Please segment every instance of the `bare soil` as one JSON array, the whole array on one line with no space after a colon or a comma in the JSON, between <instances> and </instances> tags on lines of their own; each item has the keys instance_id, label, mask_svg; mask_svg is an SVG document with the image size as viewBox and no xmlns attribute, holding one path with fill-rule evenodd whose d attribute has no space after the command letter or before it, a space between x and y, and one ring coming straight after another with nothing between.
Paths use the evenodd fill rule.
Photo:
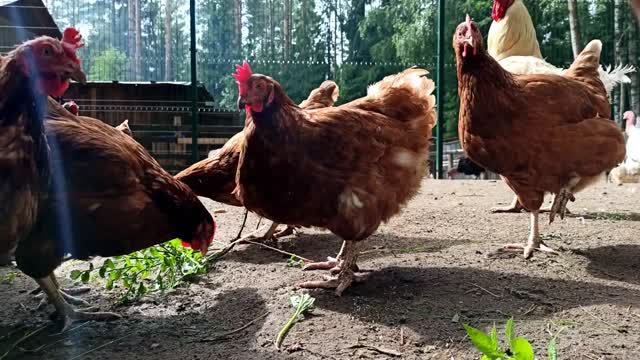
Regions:
<instances>
[{"instance_id":1,"label":"bare soil","mask_svg":"<svg viewBox=\"0 0 640 360\"><path fill-rule=\"evenodd\" d=\"M298 292L294 284L323 276L322 272L306 272L286 266L288 257L256 245L241 245L213 266L210 273L169 293L152 295L130 306L113 307L118 294L103 289L97 281L85 298L102 309L120 312L125 319L107 323L87 323L64 335L53 335L59 327L48 319L52 309L30 310L38 304L29 293L36 284L23 274L0 285L0 356L27 333L42 329L11 350L7 359L378 359L394 358L411 359L480 359L464 332L463 322L486 329L495 321L501 333L508 318L515 317L517 334L532 341L539 359L545 359L550 334L565 328L557 338L559 359L639 359L640 343L640 186L600 184L577 196L571 217L548 226L546 215L541 230L547 244L560 250L560 255L537 254L527 262L518 254L496 254L503 243L524 241L528 234L529 214L490 214L489 207L508 204L512 195L503 183L492 181L425 181L421 192L404 211L367 240L359 265L374 271L367 282L353 286L338 298L330 291L315 290L310 292L316 299L315 311L292 329L281 352L274 349L273 340L292 312L288 297ZM317 261L338 252L341 240L326 231L305 229L281 241L281 248ZM211 210L223 208L228 212L216 216L220 225L217 239L225 243L237 234L244 211L207 201ZM86 268L86 264L71 261L57 271L60 278L67 279L72 268ZM223 339L214 339L217 335L237 329L258 318L251 326ZM247 229L254 229L258 219L251 215ZM2 279L16 268L0 268Z\"/></svg>"}]
</instances>

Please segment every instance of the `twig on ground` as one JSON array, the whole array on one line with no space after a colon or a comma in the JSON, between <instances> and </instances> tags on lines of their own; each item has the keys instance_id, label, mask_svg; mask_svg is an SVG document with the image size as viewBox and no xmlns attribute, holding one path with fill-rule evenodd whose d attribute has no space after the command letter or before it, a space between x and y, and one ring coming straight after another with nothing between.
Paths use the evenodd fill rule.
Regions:
<instances>
[{"instance_id":1,"label":"twig on ground","mask_svg":"<svg viewBox=\"0 0 640 360\"><path fill-rule=\"evenodd\" d=\"M43 330L49 327L52 324L47 324L33 331L28 333L21 338L10 346L5 353L1 356L0 355L0 360L1 360L7 357L9 353L21 343Z\"/></svg>"},{"instance_id":2,"label":"twig on ground","mask_svg":"<svg viewBox=\"0 0 640 360\"><path fill-rule=\"evenodd\" d=\"M305 261L306 262L314 262L313 260L305 258L295 254L288 252L269 246L265 244L248 240L244 241L249 244L257 245L282 254L295 257Z\"/></svg>"},{"instance_id":3,"label":"twig on ground","mask_svg":"<svg viewBox=\"0 0 640 360\"><path fill-rule=\"evenodd\" d=\"M56 344L64 341L68 339L64 337L48 344L44 344L36 348L32 349L27 349L20 347L20 350L25 353L37 353ZM70 333L92 322L93 321L87 321L75 327L70 329L63 333L59 334L49 335L52 336L65 335Z\"/></svg>"},{"instance_id":4,"label":"twig on ground","mask_svg":"<svg viewBox=\"0 0 640 360\"><path fill-rule=\"evenodd\" d=\"M532 304L528 310L522 315L525 316L526 316L533 312L536 308L536 305L534 304Z\"/></svg>"},{"instance_id":5,"label":"twig on ground","mask_svg":"<svg viewBox=\"0 0 640 360\"><path fill-rule=\"evenodd\" d=\"M586 310L582 307L580 307L581 310L594 319L606 325L619 333L627 333L628 331L621 326L616 326L608 322L603 319L597 317Z\"/></svg>"},{"instance_id":6,"label":"twig on ground","mask_svg":"<svg viewBox=\"0 0 640 360\"><path fill-rule=\"evenodd\" d=\"M400 345L403 346L404 346L404 328L400 328Z\"/></svg>"},{"instance_id":7,"label":"twig on ground","mask_svg":"<svg viewBox=\"0 0 640 360\"><path fill-rule=\"evenodd\" d=\"M240 229L237 235L233 240L234 241L240 239L245 226L247 221L249 211L246 208L243 221Z\"/></svg>"},{"instance_id":8,"label":"twig on ground","mask_svg":"<svg viewBox=\"0 0 640 360\"><path fill-rule=\"evenodd\" d=\"M91 353L101 349L126 338L131 336L131 334L127 334L127 335L121 337L94 348L91 349L85 352L70 359L68 360L74 360L82 358L87 355Z\"/></svg>"},{"instance_id":9,"label":"twig on ground","mask_svg":"<svg viewBox=\"0 0 640 360\"><path fill-rule=\"evenodd\" d=\"M475 287L496 298L501 298L501 296L494 293L476 284L470 282L466 282L466 283Z\"/></svg>"},{"instance_id":10,"label":"twig on ground","mask_svg":"<svg viewBox=\"0 0 640 360\"><path fill-rule=\"evenodd\" d=\"M197 342L213 342L224 339L225 338L238 333L246 329L254 324L260 320L266 317L271 313L268 312L264 314L246 324L239 328L234 330L222 333L213 337L207 338L201 340L197 340Z\"/></svg>"},{"instance_id":11,"label":"twig on ground","mask_svg":"<svg viewBox=\"0 0 640 360\"><path fill-rule=\"evenodd\" d=\"M382 348L370 345L359 344L348 347L351 349L357 349L362 348L370 350L377 352L381 354L387 355L395 357L400 357L404 354L400 352L399 352L389 349Z\"/></svg>"}]
</instances>

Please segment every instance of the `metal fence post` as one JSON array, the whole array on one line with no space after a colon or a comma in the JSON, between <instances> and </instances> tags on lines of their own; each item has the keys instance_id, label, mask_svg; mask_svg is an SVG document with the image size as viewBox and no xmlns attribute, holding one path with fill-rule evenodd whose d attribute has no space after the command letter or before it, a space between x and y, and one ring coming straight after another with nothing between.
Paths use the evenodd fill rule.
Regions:
<instances>
[{"instance_id":1,"label":"metal fence post","mask_svg":"<svg viewBox=\"0 0 640 360\"><path fill-rule=\"evenodd\" d=\"M438 15L438 53L437 76L437 86L436 90L438 123L436 129L436 176L439 180L443 178L443 150L444 118L444 80L445 76L444 61L445 51L444 53L445 39L445 0L439 0L438 3L439 10Z\"/></svg>"},{"instance_id":2,"label":"metal fence post","mask_svg":"<svg viewBox=\"0 0 640 360\"><path fill-rule=\"evenodd\" d=\"M191 78L192 102L191 106L192 114L191 118L192 124L192 162L195 163L199 160L198 135L198 92L197 69L196 44L196 4L195 0L190 0L190 44L191 66Z\"/></svg>"}]
</instances>

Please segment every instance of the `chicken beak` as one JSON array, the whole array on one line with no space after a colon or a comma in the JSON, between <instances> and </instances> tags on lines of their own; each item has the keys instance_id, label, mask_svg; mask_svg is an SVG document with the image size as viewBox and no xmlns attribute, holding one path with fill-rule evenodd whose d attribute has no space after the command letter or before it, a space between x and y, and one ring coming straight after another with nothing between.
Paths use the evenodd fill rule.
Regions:
<instances>
[{"instance_id":1,"label":"chicken beak","mask_svg":"<svg viewBox=\"0 0 640 360\"><path fill-rule=\"evenodd\" d=\"M84 85L87 83L86 75L85 74L82 69L80 64L73 62L71 62L68 67L67 69L69 77L75 81Z\"/></svg>"},{"instance_id":2,"label":"chicken beak","mask_svg":"<svg viewBox=\"0 0 640 360\"><path fill-rule=\"evenodd\" d=\"M237 106L239 110L244 110L246 105L246 104L245 100L241 97L239 97L237 101Z\"/></svg>"},{"instance_id":3,"label":"chicken beak","mask_svg":"<svg viewBox=\"0 0 640 360\"><path fill-rule=\"evenodd\" d=\"M210 245L206 243L208 242L203 242L199 250L202 255L205 256L208 252L209 246Z\"/></svg>"},{"instance_id":4,"label":"chicken beak","mask_svg":"<svg viewBox=\"0 0 640 360\"><path fill-rule=\"evenodd\" d=\"M475 48L474 40L473 37L468 37L463 40L463 44L467 44L473 48Z\"/></svg>"}]
</instances>

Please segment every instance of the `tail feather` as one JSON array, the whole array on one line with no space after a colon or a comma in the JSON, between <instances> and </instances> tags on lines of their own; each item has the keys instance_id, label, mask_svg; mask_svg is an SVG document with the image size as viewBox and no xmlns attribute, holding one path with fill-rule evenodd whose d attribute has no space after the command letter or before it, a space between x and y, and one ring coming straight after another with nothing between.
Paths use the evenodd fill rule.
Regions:
<instances>
[{"instance_id":1,"label":"tail feather","mask_svg":"<svg viewBox=\"0 0 640 360\"><path fill-rule=\"evenodd\" d=\"M631 83L631 79L626 75L636 71L635 67L631 65L624 65L620 64L614 67L610 65L604 68L602 66L599 68L599 72L600 78L604 85L608 95L610 95L612 91L617 85L625 83Z\"/></svg>"},{"instance_id":2,"label":"tail feather","mask_svg":"<svg viewBox=\"0 0 640 360\"><path fill-rule=\"evenodd\" d=\"M566 71L565 76L577 77L582 78L599 77L598 69L600 68L600 57L602 50L602 42L599 40L592 40L583 50L574 61L570 68Z\"/></svg>"},{"instance_id":3,"label":"tail feather","mask_svg":"<svg viewBox=\"0 0 640 360\"><path fill-rule=\"evenodd\" d=\"M435 109L436 101L433 92L435 88L434 82L426 76L430 73L424 69L414 68L410 68L400 73L386 77L368 88L367 96L353 103L353 105L369 111L374 111L395 119L402 121L413 121L419 118L423 118L433 127L436 123Z\"/></svg>"}]
</instances>

